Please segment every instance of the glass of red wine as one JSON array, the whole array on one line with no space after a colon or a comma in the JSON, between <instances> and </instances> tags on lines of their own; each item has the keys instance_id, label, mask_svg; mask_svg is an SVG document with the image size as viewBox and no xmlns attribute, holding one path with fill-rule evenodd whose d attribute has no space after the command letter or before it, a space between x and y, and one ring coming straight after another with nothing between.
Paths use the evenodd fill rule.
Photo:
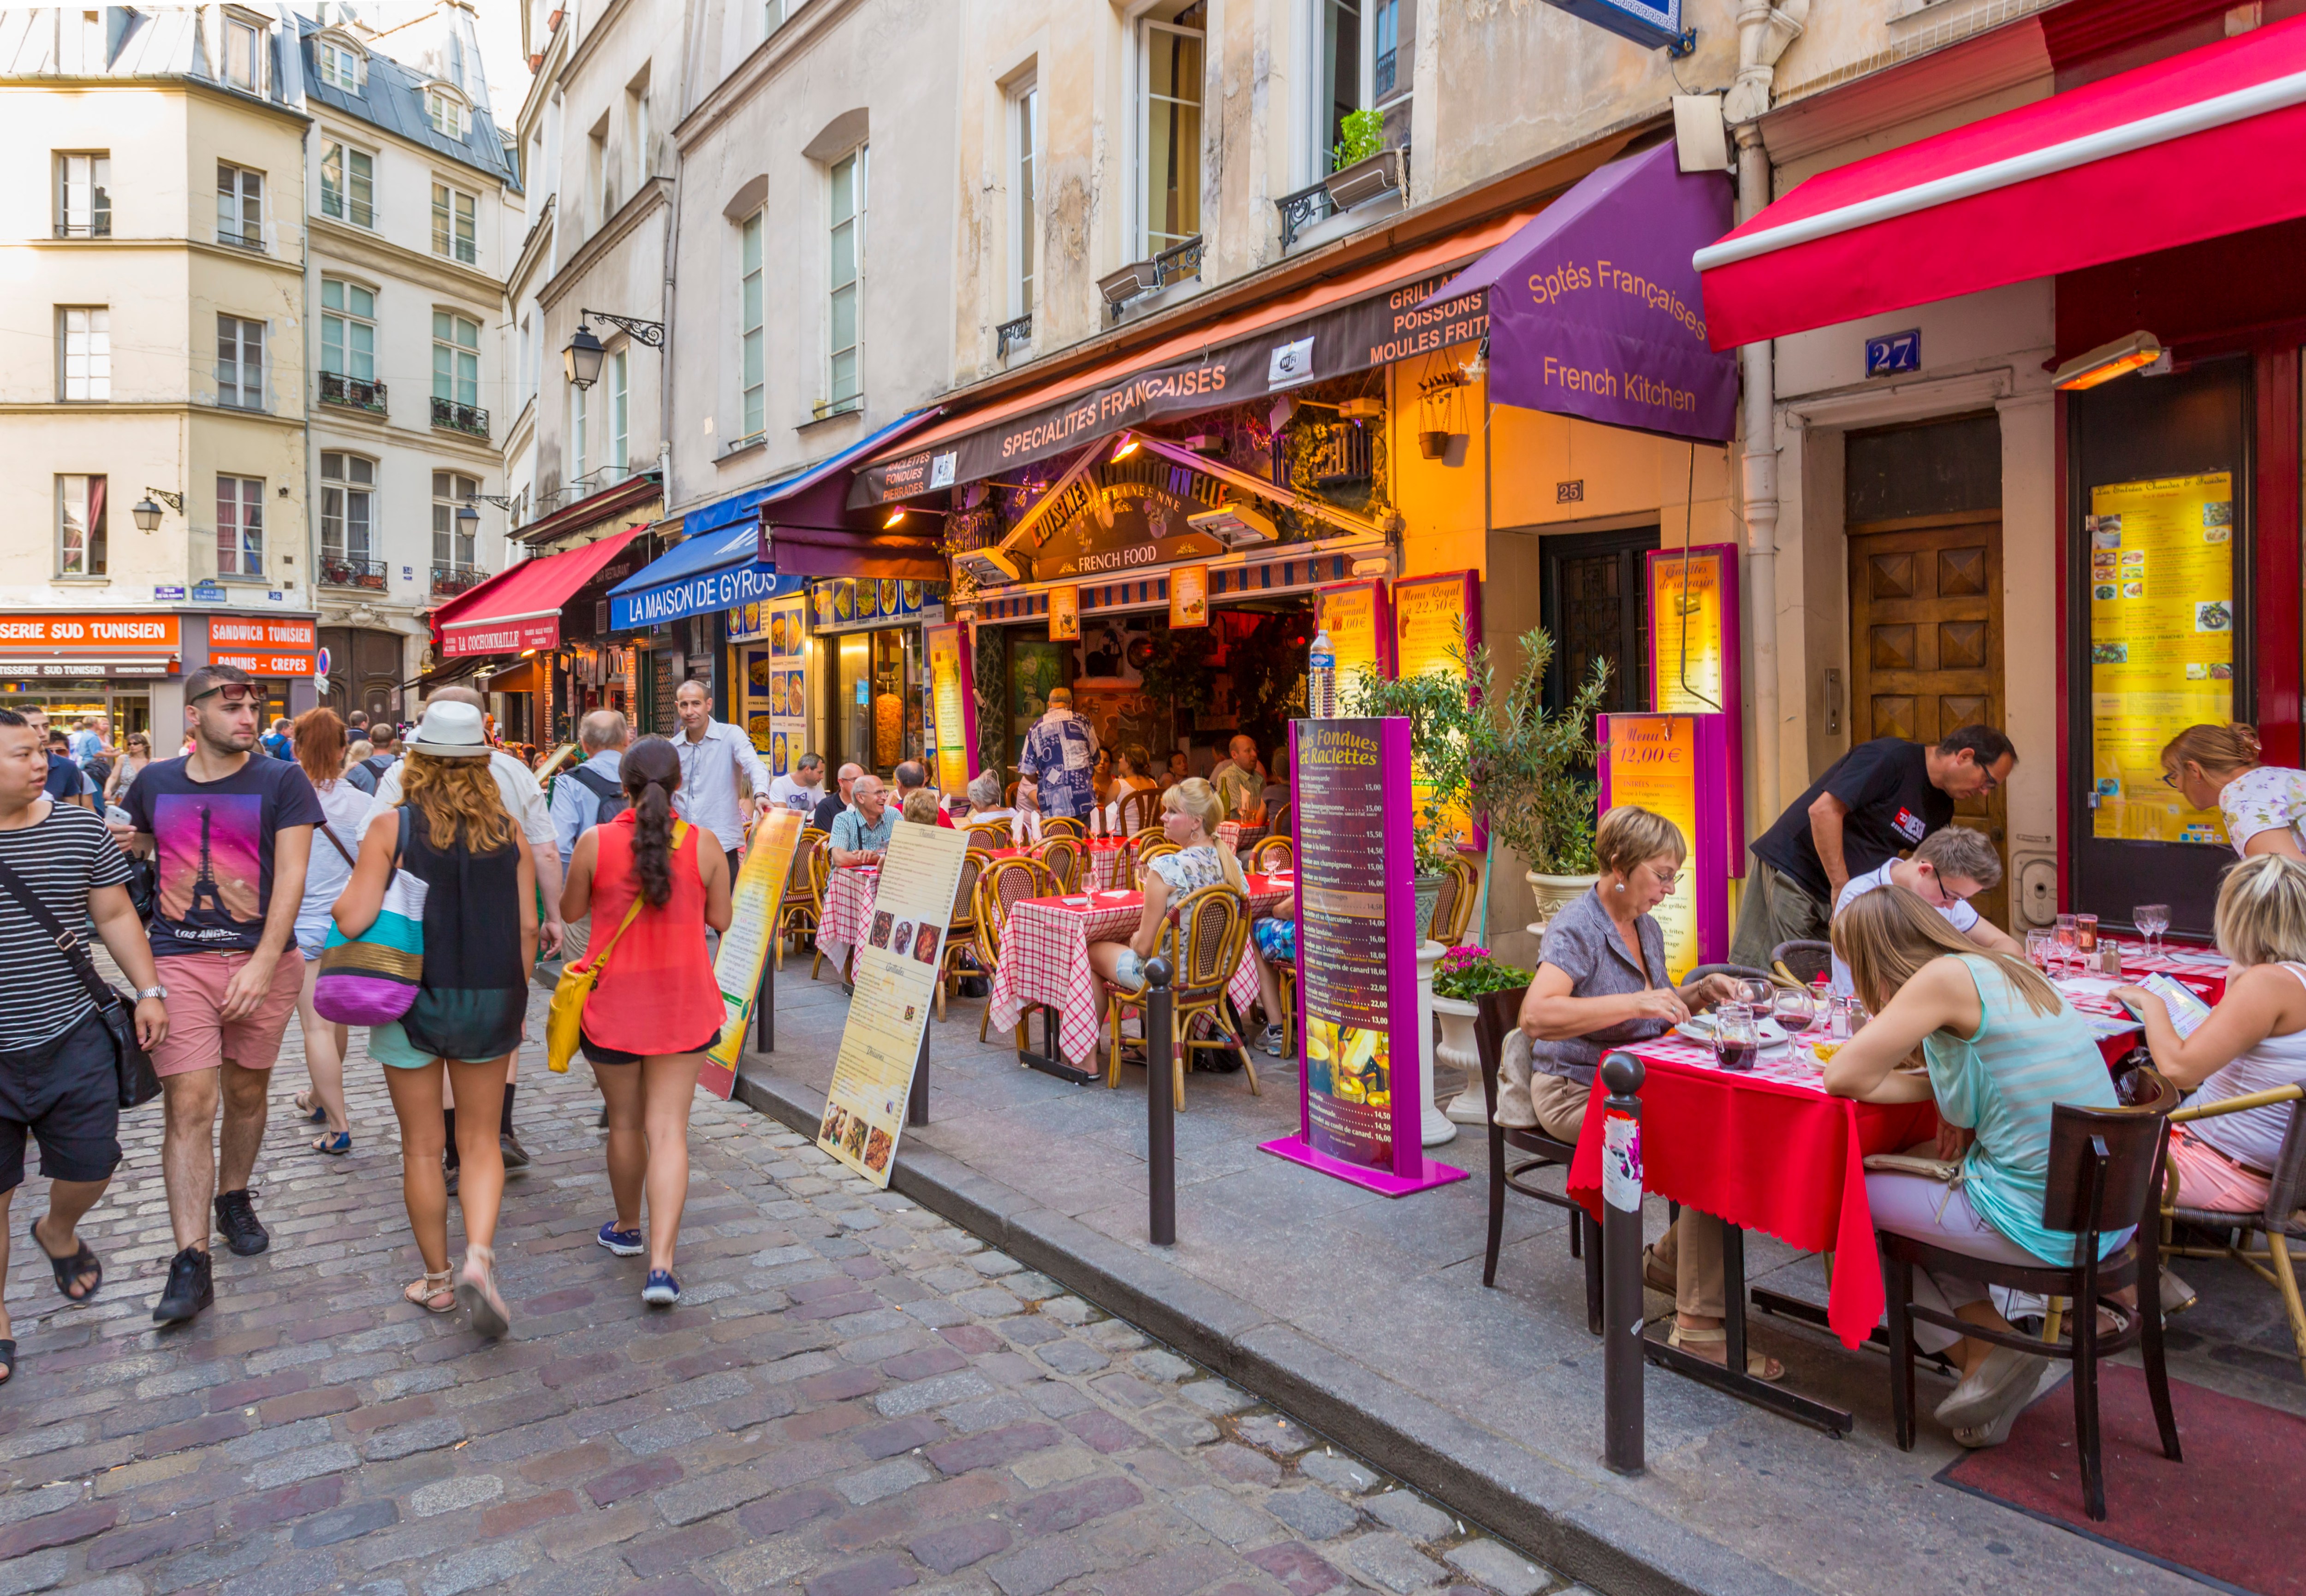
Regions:
<instances>
[{"instance_id":1,"label":"glass of red wine","mask_svg":"<svg viewBox=\"0 0 2306 1596\"><path fill-rule=\"evenodd\" d=\"M1726 1071L1744 1072L1752 1071L1759 1047L1758 1026L1752 1010L1741 1002L1721 1004L1715 1015L1714 1045L1720 1067Z\"/></svg>"}]
</instances>

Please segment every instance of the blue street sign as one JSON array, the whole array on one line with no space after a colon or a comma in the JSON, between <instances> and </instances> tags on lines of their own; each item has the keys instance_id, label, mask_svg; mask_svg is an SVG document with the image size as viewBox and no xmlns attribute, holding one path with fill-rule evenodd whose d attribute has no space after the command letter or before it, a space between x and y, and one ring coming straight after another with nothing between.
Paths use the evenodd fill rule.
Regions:
<instances>
[{"instance_id":1,"label":"blue street sign","mask_svg":"<svg viewBox=\"0 0 2306 1596\"><path fill-rule=\"evenodd\" d=\"M1917 372L1920 369L1918 328L1880 337L1867 339L1866 345L1866 375L1869 378L1891 374Z\"/></svg>"},{"instance_id":2,"label":"blue street sign","mask_svg":"<svg viewBox=\"0 0 2306 1596\"><path fill-rule=\"evenodd\" d=\"M1694 48L1695 32L1683 27L1681 0L1663 0L1656 4L1644 0L1547 0L1557 8L1646 48L1664 49L1671 58L1687 55Z\"/></svg>"}]
</instances>

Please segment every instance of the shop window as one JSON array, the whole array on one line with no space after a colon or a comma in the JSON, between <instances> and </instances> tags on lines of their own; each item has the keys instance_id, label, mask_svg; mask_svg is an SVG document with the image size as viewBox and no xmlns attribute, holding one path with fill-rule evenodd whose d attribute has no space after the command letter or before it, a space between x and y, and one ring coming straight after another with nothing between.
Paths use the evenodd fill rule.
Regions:
<instances>
[{"instance_id":1,"label":"shop window","mask_svg":"<svg viewBox=\"0 0 2306 1596\"><path fill-rule=\"evenodd\" d=\"M262 174L227 163L219 163L217 169L217 242L257 251L264 248L263 223L264 218L263 179Z\"/></svg>"},{"instance_id":2,"label":"shop window","mask_svg":"<svg viewBox=\"0 0 2306 1596\"><path fill-rule=\"evenodd\" d=\"M868 149L861 147L833 166L830 172L828 353L828 379L825 401L817 407L819 416L845 413L861 407L860 324L861 270L867 192Z\"/></svg>"},{"instance_id":3,"label":"shop window","mask_svg":"<svg viewBox=\"0 0 2306 1596\"><path fill-rule=\"evenodd\" d=\"M216 375L218 404L230 407L261 410L264 406L265 327L261 322L221 314L218 318L218 354Z\"/></svg>"},{"instance_id":4,"label":"shop window","mask_svg":"<svg viewBox=\"0 0 2306 1596\"><path fill-rule=\"evenodd\" d=\"M457 521L456 512L479 493L479 481L458 474L437 471L432 474L432 559L436 570L470 571L476 567L476 534L458 530L464 524Z\"/></svg>"},{"instance_id":5,"label":"shop window","mask_svg":"<svg viewBox=\"0 0 2306 1596\"><path fill-rule=\"evenodd\" d=\"M342 568L356 578L371 558L371 533L374 525L375 462L358 455L325 451L321 454L322 501L321 540L324 562L351 562Z\"/></svg>"},{"instance_id":6,"label":"shop window","mask_svg":"<svg viewBox=\"0 0 2306 1596\"><path fill-rule=\"evenodd\" d=\"M68 474L57 476L58 547L57 569L60 576L85 577L107 575L107 477L102 474Z\"/></svg>"},{"instance_id":7,"label":"shop window","mask_svg":"<svg viewBox=\"0 0 2306 1596\"><path fill-rule=\"evenodd\" d=\"M375 294L362 286L334 278L323 278L322 352L321 371L363 381L372 381L375 374Z\"/></svg>"},{"instance_id":8,"label":"shop window","mask_svg":"<svg viewBox=\"0 0 2306 1596\"><path fill-rule=\"evenodd\" d=\"M325 216L371 229L375 226L373 157L368 152L350 147L337 141L325 144L320 170L322 211Z\"/></svg>"},{"instance_id":9,"label":"shop window","mask_svg":"<svg viewBox=\"0 0 2306 1596\"><path fill-rule=\"evenodd\" d=\"M1199 28L1203 8L1198 4L1185 8L1174 22L1147 20L1140 22L1139 187L1141 195L1140 258L1148 258L1200 236L1204 36Z\"/></svg>"},{"instance_id":10,"label":"shop window","mask_svg":"<svg viewBox=\"0 0 2306 1596\"><path fill-rule=\"evenodd\" d=\"M477 264L476 226L477 200L472 195L436 181L432 185L432 250L435 254L468 265Z\"/></svg>"},{"instance_id":11,"label":"shop window","mask_svg":"<svg viewBox=\"0 0 2306 1596\"><path fill-rule=\"evenodd\" d=\"M218 576L256 577L263 576L263 480L219 474L217 480L217 550Z\"/></svg>"},{"instance_id":12,"label":"shop window","mask_svg":"<svg viewBox=\"0 0 2306 1596\"><path fill-rule=\"evenodd\" d=\"M747 218L741 228L739 329L741 398L743 421L741 438L747 441L762 436L765 427L765 351L764 274L764 210Z\"/></svg>"},{"instance_id":13,"label":"shop window","mask_svg":"<svg viewBox=\"0 0 2306 1596\"><path fill-rule=\"evenodd\" d=\"M108 154L103 152L58 153L56 158L56 236L60 237L101 237L111 235Z\"/></svg>"},{"instance_id":14,"label":"shop window","mask_svg":"<svg viewBox=\"0 0 2306 1596\"><path fill-rule=\"evenodd\" d=\"M621 481L627 474L628 460L628 351L620 349L609 358L608 481Z\"/></svg>"},{"instance_id":15,"label":"shop window","mask_svg":"<svg viewBox=\"0 0 2306 1596\"><path fill-rule=\"evenodd\" d=\"M110 400L111 369L108 307L60 307L57 312L60 361L59 394L65 402L99 402Z\"/></svg>"},{"instance_id":16,"label":"shop window","mask_svg":"<svg viewBox=\"0 0 2306 1596\"><path fill-rule=\"evenodd\" d=\"M433 397L461 405L476 406L478 393L478 327L474 321L437 310L433 314Z\"/></svg>"},{"instance_id":17,"label":"shop window","mask_svg":"<svg viewBox=\"0 0 2306 1596\"><path fill-rule=\"evenodd\" d=\"M1014 278L1012 298L1012 316L1030 316L1034 311L1038 244L1040 228L1037 180L1041 147L1040 99L1037 84L1029 79L1012 91L1010 115L1013 167L1012 192Z\"/></svg>"}]
</instances>

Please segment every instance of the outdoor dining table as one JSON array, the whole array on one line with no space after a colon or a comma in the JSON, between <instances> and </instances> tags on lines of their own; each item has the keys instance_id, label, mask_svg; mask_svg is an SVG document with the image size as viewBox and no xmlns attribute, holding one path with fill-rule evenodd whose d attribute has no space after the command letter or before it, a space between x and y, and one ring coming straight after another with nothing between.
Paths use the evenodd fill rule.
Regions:
<instances>
[{"instance_id":1,"label":"outdoor dining table","mask_svg":"<svg viewBox=\"0 0 2306 1596\"><path fill-rule=\"evenodd\" d=\"M989 1009L993 1027L1012 1029L1033 1009L1055 1016L1054 1028L1044 1022L1044 1053L1021 1047L1020 1063L1077 1083L1097 1079L1096 1070L1071 1061L1093 1061L1098 1039L1097 977L1089 960L1089 947L1094 942L1126 940L1142 919L1143 893L1132 890L1106 890L1060 897L1021 900L1011 907L992 985ZM1295 888L1294 875L1247 875L1251 917L1265 914ZM1254 956L1246 945L1227 988L1236 1008L1245 1009L1259 994Z\"/></svg>"},{"instance_id":2,"label":"outdoor dining table","mask_svg":"<svg viewBox=\"0 0 2306 1596\"><path fill-rule=\"evenodd\" d=\"M1088 878L1082 883L1085 889L1104 890L1125 889L1129 883L1122 878L1122 863L1129 845L1126 839L1101 838L1089 840L1083 846L1086 850L1085 869ZM1033 849L1011 847L986 850L984 857L993 860L1040 857Z\"/></svg>"},{"instance_id":3,"label":"outdoor dining table","mask_svg":"<svg viewBox=\"0 0 2306 1596\"><path fill-rule=\"evenodd\" d=\"M834 867L828 874L824 902L820 914L816 937L818 949L839 966L851 948L864 942L869 930L880 866L861 865Z\"/></svg>"}]
</instances>

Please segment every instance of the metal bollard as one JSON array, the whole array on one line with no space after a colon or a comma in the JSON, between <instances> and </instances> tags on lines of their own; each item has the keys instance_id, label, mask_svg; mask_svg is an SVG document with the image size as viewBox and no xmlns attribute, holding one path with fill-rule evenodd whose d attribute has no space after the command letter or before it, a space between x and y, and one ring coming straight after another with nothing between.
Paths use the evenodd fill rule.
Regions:
<instances>
[{"instance_id":1,"label":"metal bollard","mask_svg":"<svg viewBox=\"0 0 2306 1596\"><path fill-rule=\"evenodd\" d=\"M1174 1097L1172 1088L1174 1046L1173 1011L1172 970L1167 960L1157 956L1145 964L1148 994L1146 1015L1149 1234L1152 1244L1168 1246L1175 1243Z\"/></svg>"},{"instance_id":2,"label":"metal bollard","mask_svg":"<svg viewBox=\"0 0 2306 1596\"><path fill-rule=\"evenodd\" d=\"M931 1028L925 1025L914 1071L908 1103L907 1122L909 1126L920 1127L929 1124L929 1072Z\"/></svg>"},{"instance_id":3,"label":"metal bollard","mask_svg":"<svg viewBox=\"0 0 2306 1596\"><path fill-rule=\"evenodd\" d=\"M774 1026L773 1018L776 955L781 938L773 939L769 956L764 960L762 975L756 1000L756 1048L763 1053L774 1052Z\"/></svg>"},{"instance_id":4,"label":"metal bollard","mask_svg":"<svg viewBox=\"0 0 2306 1596\"><path fill-rule=\"evenodd\" d=\"M1639 1474L1644 1471L1644 1310L1641 1272L1643 1182L1639 1092L1646 1073L1641 1061L1631 1054L1618 1051L1605 1057L1601 1072L1610 1095L1606 1098L1602 1163L1603 1328L1605 1360L1605 1466L1620 1474Z\"/></svg>"}]
</instances>

